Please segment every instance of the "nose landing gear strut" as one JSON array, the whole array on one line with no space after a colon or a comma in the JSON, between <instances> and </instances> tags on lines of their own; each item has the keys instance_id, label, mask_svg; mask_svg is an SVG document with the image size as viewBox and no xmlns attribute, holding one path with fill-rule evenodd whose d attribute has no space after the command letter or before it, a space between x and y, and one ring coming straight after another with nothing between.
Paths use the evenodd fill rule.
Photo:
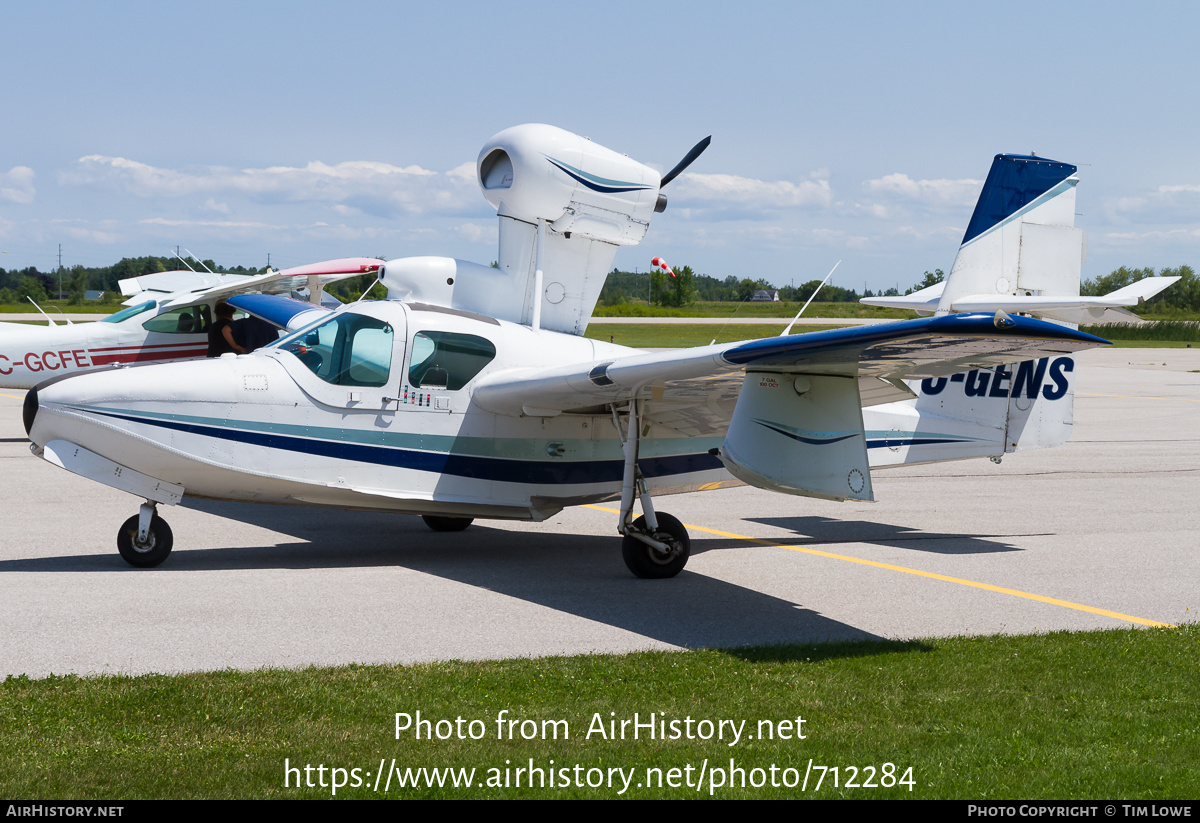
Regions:
<instances>
[{"instance_id":1,"label":"nose landing gear strut","mask_svg":"<svg viewBox=\"0 0 1200 823\"><path fill-rule=\"evenodd\" d=\"M686 565L690 552L690 540L686 530L677 518L665 513L656 513L644 478L637 463L641 429L639 419L642 402L634 399L629 406L624 432L615 408L613 412L614 423L621 437L625 462L618 530L624 537L622 544L623 559L631 572L639 578L654 579L668 578L677 575ZM633 511L635 495L640 499L643 515L634 520Z\"/></svg>"}]
</instances>

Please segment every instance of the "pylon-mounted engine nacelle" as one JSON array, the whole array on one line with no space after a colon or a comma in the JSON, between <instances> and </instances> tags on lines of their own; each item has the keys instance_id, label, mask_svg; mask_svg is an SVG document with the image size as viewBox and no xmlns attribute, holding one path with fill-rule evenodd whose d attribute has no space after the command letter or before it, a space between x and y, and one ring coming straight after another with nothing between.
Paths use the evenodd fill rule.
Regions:
<instances>
[{"instance_id":1,"label":"pylon-mounted engine nacelle","mask_svg":"<svg viewBox=\"0 0 1200 823\"><path fill-rule=\"evenodd\" d=\"M658 199L661 176L654 169L572 133L549 125L527 124L503 130L484 145L477 162L478 179L484 195L500 216L535 224L544 219L552 231L566 237L574 236L619 245L635 245L643 239Z\"/></svg>"},{"instance_id":2,"label":"pylon-mounted engine nacelle","mask_svg":"<svg viewBox=\"0 0 1200 823\"><path fill-rule=\"evenodd\" d=\"M660 200L661 176L656 170L569 132L548 125L528 124L503 130L488 141L478 157L477 176L485 198L497 211L500 230L496 269L449 258L422 257L388 261L381 276L391 298L425 302L582 336L619 247L640 243Z\"/></svg>"}]
</instances>

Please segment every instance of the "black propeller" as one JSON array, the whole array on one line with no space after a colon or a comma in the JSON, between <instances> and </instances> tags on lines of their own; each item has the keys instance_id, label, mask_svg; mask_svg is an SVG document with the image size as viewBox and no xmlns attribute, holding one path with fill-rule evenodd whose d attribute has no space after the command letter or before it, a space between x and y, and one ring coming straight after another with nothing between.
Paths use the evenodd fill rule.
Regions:
<instances>
[{"instance_id":1,"label":"black propeller","mask_svg":"<svg viewBox=\"0 0 1200 823\"><path fill-rule=\"evenodd\" d=\"M661 178L660 189L665 186L673 180L681 173L705 151L711 142L711 135L702 140L694 146L680 162L669 172Z\"/></svg>"},{"instance_id":2,"label":"black propeller","mask_svg":"<svg viewBox=\"0 0 1200 823\"><path fill-rule=\"evenodd\" d=\"M711 142L711 135L698 142L673 169L660 179L660 189L654 209L655 213L661 213L665 210L667 203L667 198L660 190L673 180L681 173L705 151Z\"/></svg>"}]
</instances>

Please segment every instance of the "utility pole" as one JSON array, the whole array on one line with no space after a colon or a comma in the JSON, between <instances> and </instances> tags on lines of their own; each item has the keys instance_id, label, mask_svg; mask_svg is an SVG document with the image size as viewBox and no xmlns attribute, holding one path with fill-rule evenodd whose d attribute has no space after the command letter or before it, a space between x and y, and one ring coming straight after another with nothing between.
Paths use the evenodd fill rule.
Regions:
<instances>
[{"instance_id":1,"label":"utility pole","mask_svg":"<svg viewBox=\"0 0 1200 823\"><path fill-rule=\"evenodd\" d=\"M62 263L62 246L60 242L58 245L58 267L57 271L58 277L58 299L62 300L62 274L63 270Z\"/></svg>"}]
</instances>

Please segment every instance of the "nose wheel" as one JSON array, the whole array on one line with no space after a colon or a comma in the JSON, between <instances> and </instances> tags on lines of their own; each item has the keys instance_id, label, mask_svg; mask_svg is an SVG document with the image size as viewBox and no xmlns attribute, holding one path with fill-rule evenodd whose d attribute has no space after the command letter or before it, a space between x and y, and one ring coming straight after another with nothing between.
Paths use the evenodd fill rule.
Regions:
<instances>
[{"instance_id":1,"label":"nose wheel","mask_svg":"<svg viewBox=\"0 0 1200 823\"><path fill-rule=\"evenodd\" d=\"M143 504L140 512L123 523L118 532L117 539L118 550L123 559L131 565L140 568L149 568L159 566L171 552L173 544L173 534L165 520L158 516L153 504Z\"/></svg>"}]
</instances>

